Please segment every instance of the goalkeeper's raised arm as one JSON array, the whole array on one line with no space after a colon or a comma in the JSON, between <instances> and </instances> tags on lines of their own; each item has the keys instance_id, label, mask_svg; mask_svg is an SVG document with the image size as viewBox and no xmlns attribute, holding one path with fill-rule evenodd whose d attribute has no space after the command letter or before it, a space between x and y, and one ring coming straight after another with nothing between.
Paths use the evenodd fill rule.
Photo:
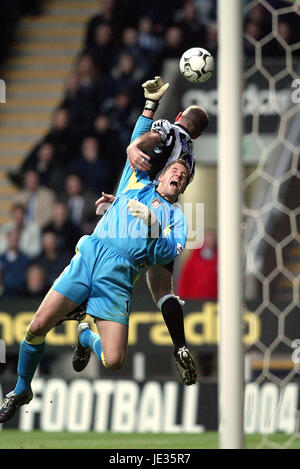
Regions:
<instances>
[{"instance_id":1,"label":"goalkeeper's raised arm","mask_svg":"<svg viewBox=\"0 0 300 469\"><path fill-rule=\"evenodd\" d=\"M138 145L134 144L128 147L129 151L127 153L128 157L121 177L117 191L117 196L123 191L128 184L132 175L138 171L146 173L151 169L150 158L146 152L152 150L161 140L158 134L150 131L153 124L153 116L160 100L168 88L170 84L163 84L163 80L157 76L153 80L149 80L142 85L144 89L144 95L146 100L143 112L137 121L131 137L131 142L133 142L144 134L148 136L146 137L147 145L143 146L139 140L137 141ZM149 135L156 137L149 142Z\"/></svg>"},{"instance_id":2,"label":"goalkeeper's raised arm","mask_svg":"<svg viewBox=\"0 0 300 469\"><path fill-rule=\"evenodd\" d=\"M151 132L146 135L141 142L140 140L127 148L128 162L132 170L149 171L151 167L149 163L149 156L143 152L151 150L161 142L159 136ZM169 83L164 84L162 78L156 75L154 79L147 81L141 85L144 89L145 104L142 116L152 120L157 109L160 101L169 87ZM137 126L132 135L131 142L135 141L138 136L136 131ZM150 131L151 126L149 128Z\"/></svg>"},{"instance_id":3,"label":"goalkeeper's raised arm","mask_svg":"<svg viewBox=\"0 0 300 469\"><path fill-rule=\"evenodd\" d=\"M162 78L157 75L153 80L149 80L145 82L142 86L144 89L144 96L146 100L143 114L146 113L146 117L152 118L154 113L157 109L160 101L163 96L169 87L169 83L164 84ZM147 113L147 111L153 112L153 114Z\"/></svg>"}]
</instances>

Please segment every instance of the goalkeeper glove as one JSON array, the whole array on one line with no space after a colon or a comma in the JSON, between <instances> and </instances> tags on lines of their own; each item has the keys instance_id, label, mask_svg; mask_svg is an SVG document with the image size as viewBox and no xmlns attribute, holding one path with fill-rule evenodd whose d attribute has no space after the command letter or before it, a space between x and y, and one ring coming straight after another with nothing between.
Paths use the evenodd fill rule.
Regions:
<instances>
[{"instance_id":1,"label":"goalkeeper glove","mask_svg":"<svg viewBox=\"0 0 300 469\"><path fill-rule=\"evenodd\" d=\"M134 199L130 199L128 202L128 207L131 214L135 217L137 217L141 219L146 226L150 227L158 223L158 221L156 217L146 205Z\"/></svg>"},{"instance_id":2,"label":"goalkeeper glove","mask_svg":"<svg viewBox=\"0 0 300 469\"><path fill-rule=\"evenodd\" d=\"M142 86L144 89L144 95L146 99L145 108L143 109L148 109L154 111L156 111L160 100L169 87L169 83L163 84L162 77L156 76L153 80L149 80L142 84Z\"/></svg>"}]
</instances>

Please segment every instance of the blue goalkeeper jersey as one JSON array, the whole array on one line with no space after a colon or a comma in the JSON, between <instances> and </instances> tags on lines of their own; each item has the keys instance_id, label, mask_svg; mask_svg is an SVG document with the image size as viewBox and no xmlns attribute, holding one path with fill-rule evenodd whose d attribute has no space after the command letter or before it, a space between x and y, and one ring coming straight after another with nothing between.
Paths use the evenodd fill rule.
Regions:
<instances>
[{"instance_id":1,"label":"blue goalkeeper jersey","mask_svg":"<svg viewBox=\"0 0 300 469\"><path fill-rule=\"evenodd\" d=\"M176 204L171 204L158 193L147 172L140 171L132 172L127 160L119 185L115 201L96 226L94 234L122 255L138 268L145 267L155 264L168 264L184 249L187 235L187 224L184 214ZM148 206L158 219L159 226L155 225L152 229L148 228L144 222L138 218L131 215L128 209L128 203L129 199L134 199ZM138 120L132 136L132 140L151 129L152 120L141 116Z\"/></svg>"}]
</instances>

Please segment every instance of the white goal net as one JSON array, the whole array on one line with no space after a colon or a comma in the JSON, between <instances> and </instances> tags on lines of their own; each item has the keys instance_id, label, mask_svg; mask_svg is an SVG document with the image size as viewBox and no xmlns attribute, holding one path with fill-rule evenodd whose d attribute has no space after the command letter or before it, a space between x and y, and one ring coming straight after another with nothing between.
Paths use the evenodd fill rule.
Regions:
<instances>
[{"instance_id":1,"label":"white goal net","mask_svg":"<svg viewBox=\"0 0 300 469\"><path fill-rule=\"evenodd\" d=\"M251 339L245 345L246 353L245 368L246 378L244 418L245 434L260 434L258 448L300 447L299 395L300 385L300 297L300 121L300 1L255 0L245 3L244 12L245 28L244 106L245 126L244 153L251 152L256 162L244 169L244 200L242 209L245 263L245 314L251 315L252 320L245 323L247 337Z\"/></svg>"}]
</instances>

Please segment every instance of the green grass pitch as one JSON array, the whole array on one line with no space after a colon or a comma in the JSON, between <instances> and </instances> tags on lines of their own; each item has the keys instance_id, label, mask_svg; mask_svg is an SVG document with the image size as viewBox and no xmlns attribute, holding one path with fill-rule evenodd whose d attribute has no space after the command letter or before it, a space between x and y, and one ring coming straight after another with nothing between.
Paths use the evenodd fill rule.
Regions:
<instances>
[{"instance_id":1,"label":"green grass pitch","mask_svg":"<svg viewBox=\"0 0 300 469\"><path fill-rule=\"evenodd\" d=\"M200 434L156 434L134 433L127 434L86 432L88 433L52 432L35 431L29 432L23 432L15 430L2 430L0 433L0 449L218 449L218 432L207 432ZM246 449L267 448L274 449L284 447L291 449L300 449L300 435L295 436L280 434L268 435L268 437L255 434L246 436Z\"/></svg>"}]
</instances>

